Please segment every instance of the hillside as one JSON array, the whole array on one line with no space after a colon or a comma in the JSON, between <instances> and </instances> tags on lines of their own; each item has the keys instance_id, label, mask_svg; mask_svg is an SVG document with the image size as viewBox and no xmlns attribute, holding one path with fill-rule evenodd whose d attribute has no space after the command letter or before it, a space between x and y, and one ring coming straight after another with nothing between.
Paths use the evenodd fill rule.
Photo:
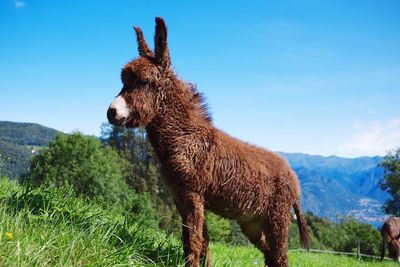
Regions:
<instances>
[{"instance_id":1,"label":"hillside","mask_svg":"<svg viewBox=\"0 0 400 267\"><path fill-rule=\"evenodd\" d=\"M20 185L0 177L0 231L1 235L0 258L0 266L184 266L182 244L179 238L173 235L167 235L158 229L149 228L139 222L134 215L118 208L118 205L103 206L98 203L78 197L70 190L63 188L35 188L28 191ZM396 266L398 263L389 261L381 262L370 260L358 260L354 257L308 253L296 251L289 251L289 266L307 266L312 267L335 266L363 266L367 267ZM213 266L264 266L262 254L252 246L234 246L218 243L211 243L211 250Z\"/></svg>"},{"instance_id":2,"label":"hillside","mask_svg":"<svg viewBox=\"0 0 400 267\"><path fill-rule=\"evenodd\" d=\"M293 154L280 152L289 162L297 174L300 180L302 188L302 204L304 210L311 211L318 216L326 217L330 219L335 220L345 215L351 215L362 221L371 223L378 226L385 216L381 210L384 201L389 198L389 194L383 191L379 187L379 182L383 176L383 171L378 165L382 159L381 157L362 157L353 159L343 158L335 156L326 157L295 153Z\"/></svg>"},{"instance_id":3,"label":"hillside","mask_svg":"<svg viewBox=\"0 0 400 267\"><path fill-rule=\"evenodd\" d=\"M38 124L30 123L20 123L4 121L0 121L0 171L9 177L14 178L18 177L28 169L29 165L29 159L39 150L43 147L48 145L51 140L53 140L58 131Z\"/></svg>"},{"instance_id":4,"label":"hillside","mask_svg":"<svg viewBox=\"0 0 400 267\"><path fill-rule=\"evenodd\" d=\"M0 141L2 141L19 145L32 146L46 146L50 140L52 140L58 132L57 130L46 127L38 124L32 123L21 123L5 121L0 121Z\"/></svg>"}]
</instances>

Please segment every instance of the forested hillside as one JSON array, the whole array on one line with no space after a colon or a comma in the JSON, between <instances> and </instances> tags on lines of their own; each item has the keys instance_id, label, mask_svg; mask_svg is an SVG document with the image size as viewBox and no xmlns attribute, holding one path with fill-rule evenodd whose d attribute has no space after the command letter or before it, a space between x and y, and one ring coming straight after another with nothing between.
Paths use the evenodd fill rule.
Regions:
<instances>
[{"instance_id":1,"label":"forested hillside","mask_svg":"<svg viewBox=\"0 0 400 267\"><path fill-rule=\"evenodd\" d=\"M44 146L48 145L49 141L53 140L58 131L38 124L30 123L21 123L5 121L0 121L0 172L11 178L17 178L27 170L29 166L29 159L39 150Z\"/></svg>"},{"instance_id":2,"label":"forested hillside","mask_svg":"<svg viewBox=\"0 0 400 267\"><path fill-rule=\"evenodd\" d=\"M21 123L5 121L0 121L0 141L2 141L19 145L32 146L45 146L54 138L58 131L38 124L32 123Z\"/></svg>"}]
</instances>

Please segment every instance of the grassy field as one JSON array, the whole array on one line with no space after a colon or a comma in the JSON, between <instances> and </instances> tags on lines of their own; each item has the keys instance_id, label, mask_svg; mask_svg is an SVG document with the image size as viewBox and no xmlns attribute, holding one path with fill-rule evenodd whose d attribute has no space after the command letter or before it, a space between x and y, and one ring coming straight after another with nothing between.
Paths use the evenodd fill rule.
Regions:
<instances>
[{"instance_id":1,"label":"grassy field","mask_svg":"<svg viewBox=\"0 0 400 267\"><path fill-rule=\"evenodd\" d=\"M299 252L289 252L289 265L295 267L346 267L361 266L365 267L392 266L400 266L397 263L389 261L380 262L380 261L358 260L354 257L334 255ZM230 266L264 266L262 254L257 250L251 247L233 247L217 244L211 246L214 265L215 267Z\"/></svg>"},{"instance_id":2,"label":"grassy field","mask_svg":"<svg viewBox=\"0 0 400 267\"><path fill-rule=\"evenodd\" d=\"M137 222L134 217L115 207L102 207L101 205L78 198L70 190L42 188L28 190L5 179L0 179L0 266L182 266L183 262L181 245L179 239L173 236L168 236L156 229L151 229ZM212 250L214 266L263 266L262 255L255 249L251 247L232 247L220 244L212 244ZM384 262L358 261L354 258L328 255L324 255L296 252L289 253L291 266L399 266L391 262Z\"/></svg>"}]
</instances>

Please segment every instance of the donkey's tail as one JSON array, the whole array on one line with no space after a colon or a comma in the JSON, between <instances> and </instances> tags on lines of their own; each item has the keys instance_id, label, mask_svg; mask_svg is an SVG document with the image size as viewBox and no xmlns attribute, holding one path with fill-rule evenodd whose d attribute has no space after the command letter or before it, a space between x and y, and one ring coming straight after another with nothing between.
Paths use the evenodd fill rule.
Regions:
<instances>
[{"instance_id":1,"label":"donkey's tail","mask_svg":"<svg viewBox=\"0 0 400 267\"><path fill-rule=\"evenodd\" d=\"M310 250L311 246L311 242L310 238L308 234L307 227L307 223L302 214L300 208L300 204L298 199L293 205L294 210L296 215L296 218L299 229L300 241L302 246L308 251Z\"/></svg>"}]
</instances>

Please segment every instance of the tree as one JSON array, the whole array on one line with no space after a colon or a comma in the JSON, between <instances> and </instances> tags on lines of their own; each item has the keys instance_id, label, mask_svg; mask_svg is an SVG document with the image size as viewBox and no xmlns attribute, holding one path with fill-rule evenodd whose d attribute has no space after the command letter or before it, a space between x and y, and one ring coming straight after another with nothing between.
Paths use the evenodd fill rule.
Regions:
<instances>
[{"instance_id":1,"label":"tree","mask_svg":"<svg viewBox=\"0 0 400 267\"><path fill-rule=\"evenodd\" d=\"M0 176L3 172L3 168L5 164L5 161L4 157L1 153L0 151Z\"/></svg>"},{"instance_id":2,"label":"tree","mask_svg":"<svg viewBox=\"0 0 400 267\"><path fill-rule=\"evenodd\" d=\"M157 210L158 217L161 218L160 223L160 227L168 232L181 232L181 221L176 209L169 191L162 178L160 171L160 164L157 157L154 153L145 130L141 128L129 129L122 127L114 126L106 123L101 126L101 140L116 150L120 156L124 159L124 168L126 175L126 180L130 187L140 194L147 194L153 203Z\"/></svg>"},{"instance_id":3,"label":"tree","mask_svg":"<svg viewBox=\"0 0 400 267\"><path fill-rule=\"evenodd\" d=\"M73 133L72 135L58 134L53 142L50 143L48 148L44 150L32 159L30 165L30 172L23 178L29 179L36 185L44 184L49 185L54 185L58 187L68 186L72 186L76 192L90 198L94 198L101 202L117 203L129 207L133 198L133 191L129 189L123 174L122 162L119 156L112 148L104 146L101 143L96 137L85 136L80 133Z\"/></svg>"},{"instance_id":4,"label":"tree","mask_svg":"<svg viewBox=\"0 0 400 267\"><path fill-rule=\"evenodd\" d=\"M340 236L339 240L339 244L333 247L335 250L340 251L350 252L355 250L357 240L360 241L360 249L361 253L365 254L374 255L379 255L379 251L381 240L379 231L369 224L357 222L354 218L347 217L334 227L334 231L336 237Z\"/></svg>"},{"instance_id":5,"label":"tree","mask_svg":"<svg viewBox=\"0 0 400 267\"><path fill-rule=\"evenodd\" d=\"M383 207L384 211L389 214L395 215L396 216L400 216L400 147L396 150L388 153L383 160L380 165L384 168L384 176L380 184L382 190L385 190L391 195L392 199L387 200Z\"/></svg>"},{"instance_id":6,"label":"tree","mask_svg":"<svg viewBox=\"0 0 400 267\"><path fill-rule=\"evenodd\" d=\"M344 252L356 252L357 242L359 240L361 253L372 255L379 255L379 251L381 239L379 231L369 224L359 222L354 218L350 216L347 216L340 218L339 222L333 222L325 218L321 218L316 216L310 212L306 212L305 215L309 227L310 235L312 238L312 247L316 249L332 250ZM292 248L299 246L293 242Z\"/></svg>"},{"instance_id":7,"label":"tree","mask_svg":"<svg viewBox=\"0 0 400 267\"><path fill-rule=\"evenodd\" d=\"M102 141L115 149L122 158L126 160L124 166L127 176L127 183L138 192L146 192L152 195L157 194L160 190L158 181L160 177L159 164L157 159L153 151L144 129L128 129L124 127L119 127L108 124L103 124L101 132Z\"/></svg>"}]
</instances>

